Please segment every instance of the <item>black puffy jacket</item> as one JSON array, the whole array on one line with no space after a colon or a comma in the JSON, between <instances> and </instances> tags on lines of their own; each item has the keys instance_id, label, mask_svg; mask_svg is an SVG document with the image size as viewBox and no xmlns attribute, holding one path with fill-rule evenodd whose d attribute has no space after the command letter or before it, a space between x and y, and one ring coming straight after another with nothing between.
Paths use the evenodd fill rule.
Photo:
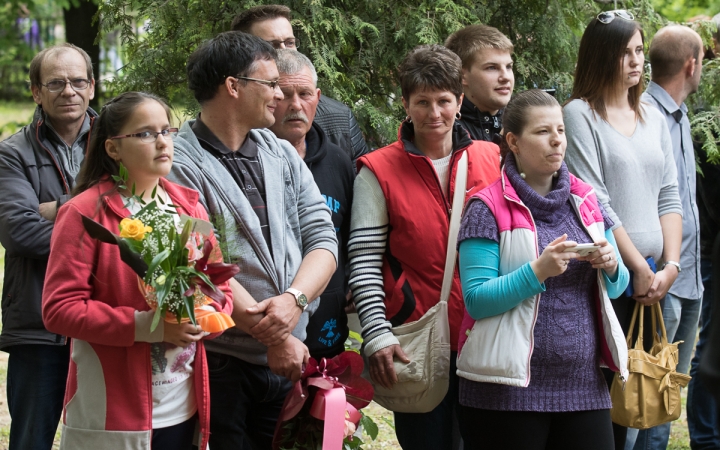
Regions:
<instances>
[{"instance_id":1,"label":"black puffy jacket","mask_svg":"<svg viewBox=\"0 0 720 450\"><path fill-rule=\"evenodd\" d=\"M461 118L459 121L468 132L473 140L478 140L490 142L494 142L495 135L498 135L502 129L502 118L503 110L501 109L494 115L481 111L466 97L465 97L461 106Z\"/></svg>"},{"instance_id":2,"label":"black puffy jacket","mask_svg":"<svg viewBox=\"0 0 720 450\"><path fill-rule=\"evenodd\" d=\"M354 167L357 159L369 151L359 126L352 112L347 106L340 102L326 96L321 96L320 100L317 107L314 123L320 126L327 136L329 141L340 147L350 158Z\"/></svg>"},{"instance_id":3,"label":"black puffy jacket","mask_svg":"<svg viewBox=\"0 0 720 450\"><path fill-rule=\"evenodd\" d=\"M24 127L18 132L0 143L0 242L5 250L5 268L2 298L2 332L0 336L0 349L19 344L49 344L64 345L65 338L45 330L41 314L42 292L50 248L50 241L54 223L41 217L39 213L39 203L57 201L59 206L69 199L74 181L58 161L51 142L46 136L49 128L44 124L42 109L38 106L31 124ZM92 109L87 109L92 123L97 115ZM82 261L68 261L67 264L82 264Z\"/></svg>"}]
</instances>

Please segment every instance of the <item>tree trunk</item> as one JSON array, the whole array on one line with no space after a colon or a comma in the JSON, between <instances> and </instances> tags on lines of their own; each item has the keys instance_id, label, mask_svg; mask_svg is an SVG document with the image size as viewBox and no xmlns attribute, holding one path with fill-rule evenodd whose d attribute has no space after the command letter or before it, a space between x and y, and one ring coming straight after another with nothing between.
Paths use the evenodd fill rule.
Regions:
<instances>
[{"instance_id":1,"label":"tree trunk","mask_svg":"<svg viewBox=\"0 0 720 450\"><path fill-rule=\"evenodd\" d=\"M95 94L95 98L90 102L90 106L96 110L99 102L100 87L97 84L100 74L100 46L94 42L99 32L99 22L93 23L93 19L98 10L98 5L91 0L80 0L77 7L71 6L63 11L66 37L66 41L75 45L81 48L87 52L92 62L94 77L96 81Z\"/></svg>"}]
</instances>

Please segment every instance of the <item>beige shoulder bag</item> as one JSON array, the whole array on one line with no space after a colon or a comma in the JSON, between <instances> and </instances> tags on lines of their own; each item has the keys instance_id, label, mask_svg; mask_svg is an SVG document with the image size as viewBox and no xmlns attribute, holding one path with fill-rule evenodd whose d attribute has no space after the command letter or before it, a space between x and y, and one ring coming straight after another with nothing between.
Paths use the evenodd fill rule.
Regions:
<instances>
[{"instance_id":1,"label":"beige shoulder bag","mask_svg":"<svg viewBox=\"0 0 720 450\"><path fill-rule=\"evenodd\" d=\"M686 386L690 380L689 376L675 371L678 360L678 345L683 342L668 343L666 331L659 302L651 306L653 346L649 353L644 351L643 338L644 307L640 303L636 303L627 337L629 378L624 386L620 376L616 372L610 392L612 403L611 415L612 421L618 425L640 429L647 429L679 418L681 410L680 388ZM632 346L632 337L639 311L639 332L634 348ZM661 334L657 333L657 322L659 322Z\"/></svg>"},{"instance_id":2,"label":"beige shoulder bag","mask_svg":"<svg viewBox=\"0 0 720 450\"><path fill-rule=\"evenodd\" d=\"M394 367L399 382L391 389L387 389L378 384L373 383L375 390L374 401L389 410L398 412L419 413L429 412L439 405L447 393L449 385L450 343L447 303L451 291L457 252L457 239L466 191L467 178L468 156L466 151L459 160L456 175L456 180L450 219L448 242L443 282L439 302L425 313L419 320L391 328L400 345L410 360L408 364L395 360Z\"/></svg>"}]
</instances>

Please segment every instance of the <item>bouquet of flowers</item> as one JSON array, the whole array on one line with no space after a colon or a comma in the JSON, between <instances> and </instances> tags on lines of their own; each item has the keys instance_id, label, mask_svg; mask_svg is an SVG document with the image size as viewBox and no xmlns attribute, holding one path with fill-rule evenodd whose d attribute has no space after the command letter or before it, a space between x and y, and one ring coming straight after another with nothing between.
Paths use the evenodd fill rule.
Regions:
<instances>
[{"instance_id":1,"label":"bouquet of flowers","mask_svg":"<svg viewBox=\"0 0 720 450\"><path fill-rule=\"evenodd\" d=\"M369 404L372 399L374 392L372 385L361 376L364 364L361 356L353 351L346 351L331 359L322 358L319 363L311 357L300 380L296 382L286 399L277 424L273 441L273 450L351 450L362 449L363 442L355 433L360 424L373 441L378 435L378 426L360 410Z\"/></svg>"},{"instance_id":2,"label":"bouquet of flowers","mask_svg":"<svg viewBox=\"0 0 720 450\"><path fill-rule=\"evenodd\" d=\"M229 315L216 311L208 305L212 299L223 303L225 294L214 287L238 273L238 265L222 263L221 251L208 239L213 228L209 222L182 215L178 221L174 205L164 208L165 202L157 193L157 187L153 190L150 202L145 202L141 196L137 196L133 185L132 194L126 207L137 201L141 207L139 211L128 218L123 219L119 225L119 236L113 233L88 217L82 217L84 227L90 236L103 242L119 246L121 258L139 277L139 289L155 312L150 330L155 330L161 318L168 321L191 322L195 325L200 324L203 330L212 333L220 332L235 325ZM121 164L120 175L113 177L121 189L125 189L124 183L127 179L127 170Z\"/></svg>"}]
</instances>

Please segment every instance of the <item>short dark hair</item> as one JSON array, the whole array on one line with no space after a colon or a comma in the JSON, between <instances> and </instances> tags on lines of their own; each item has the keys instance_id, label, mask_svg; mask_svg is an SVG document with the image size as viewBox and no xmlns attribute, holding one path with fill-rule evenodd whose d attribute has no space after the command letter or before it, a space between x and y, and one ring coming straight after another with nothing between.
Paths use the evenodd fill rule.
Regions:
<instances>
[{"instance_id":1,"label":"short dark hair","mask_svg":"<svg viewBox=\"0 0 720 450\"><path fill-rule=\"evenodd\" d=\"M214 98L220 85L222 85L228 76L249 76L256 68L255 62L259 60L275 61L276 57L275 49L266 41L246 33L230 31L222 33L202 43L189 57L186 68L189 88L198 102L203 103Z\"/></svg>"},{"instance_id":2,"label":"short dark hair","mask_svg":"<svg viewBox=\"0 0 720 450\"><path fill-rule=\"evenodd\" d=\"M248 9L237 15L234 19L231 25L231 30L249 33L253 24L261 21L274 19L280 17L286 18L289 22L291 19L291 10L285 5L259 5Z\"/></svg>"},{"instance_id":3,"label":"short dark hair","mask_svg":"<svg viewBox=\"0 0 720 450\"><path fill-rule=\"evenodd\" d=\"M468 69L475 62L475 58L478 50L483 49L493 49L504 50L512 53L514 48L513 44L504 34L494 27L480 24L474 24L466 27L457 31L449 36L445 42L445 46L459 56L462 62L462 67Z\"/></svg>"},{"instance_id":4,"label":"short dark hair","mask_svg":"<svg viewBox=\"0 0 720 450\"><path fill-rule=\"evenodd\" d=\"M509 145L506 140L507 133L510 132L517 136L521 135L527 125L527 110L534 107L551 107L555 106L561 108L555 97L540 89L531 89L519 93L514 96L505 108L502 116L503 134L503 138L500 145L501 161L501 166L504 162L505 158L510 151Z\"/></svg>"},{"instance_id":5,"label":"short dark hair","mask_svg":"<svg viewBox=\"0 0 720 450\"><path fill-rule=\"evenodd\" d=\"M410 101L410 94L428 89L451 92L459 99L463 92L462 85L462 64L460 58L454 53L442 45L435 44L418 46L409 52L398 68L402 95L405 100Z\"/></svg>"},{"instance_id":6,"label":"short dark hair","mask_svg":"<svg viewBox=\"0 0 720 450\"><path fill-rule=\"evenodd\" d=\"M92 62L88 54L81 48L69 43L63 43L48 47L39 52L32 60L30 64L29 75L31 86L41 87L41 71L42 65L47 56L70 50L75 50L84 58L87 69L87 77L90 81L94 79Z\"/></svg>"},{"instance_id":7,"label":"short dark hair","mask_svg":"<svg viewBox=\"0 0 720 450\"><path fill-rule=\"evenodd\" d=\"M131 92L120 94L105 104L93 124L88 150L77 178L77 183L73 190L74 195L79 194L97 184L107 177L118 174L119 164L107 154L105 147L106 140L119 134L124 125L128 122L139 105L147 101L156 101L165 109L169 123L171 119L171 110L165 102L155 95L143 92Z\"/></svg>"},{"instance_id":8,"label":"short dark hair","mask_svg":"<svg viewBox=\"0 0 720 450\"><path fill-rule=\"evenodd\" d=\"M588 25L581 39L576 66L573 89L570 99L584 99L595 113L599 115L603 120L607 120L605 101L622 81L622 72L621 61L628 43L638 31L644 44L644 34L641 26L637 21L618 18L606 24L594 18ZM628 98L630 104L639 119L643 122L643 117L640 98L644 90L644 79L642 76L638 84L629 89Z\"/></svg>"},{"instance_id":9,"label":"short dark hair","mask_svg":"<svg viewBox=\"0 0 720 450\"><path fill-rule=\"evenodd\" d=\"M671 25L658 31L650 44L649 55L652 70L651 74L653 80L658 81L666 80L675 76L682 70L685 62L691 58L698 60L702 46L702 42L700 36L690 28L679 25Z\"/></svg>"}]
</instances>

